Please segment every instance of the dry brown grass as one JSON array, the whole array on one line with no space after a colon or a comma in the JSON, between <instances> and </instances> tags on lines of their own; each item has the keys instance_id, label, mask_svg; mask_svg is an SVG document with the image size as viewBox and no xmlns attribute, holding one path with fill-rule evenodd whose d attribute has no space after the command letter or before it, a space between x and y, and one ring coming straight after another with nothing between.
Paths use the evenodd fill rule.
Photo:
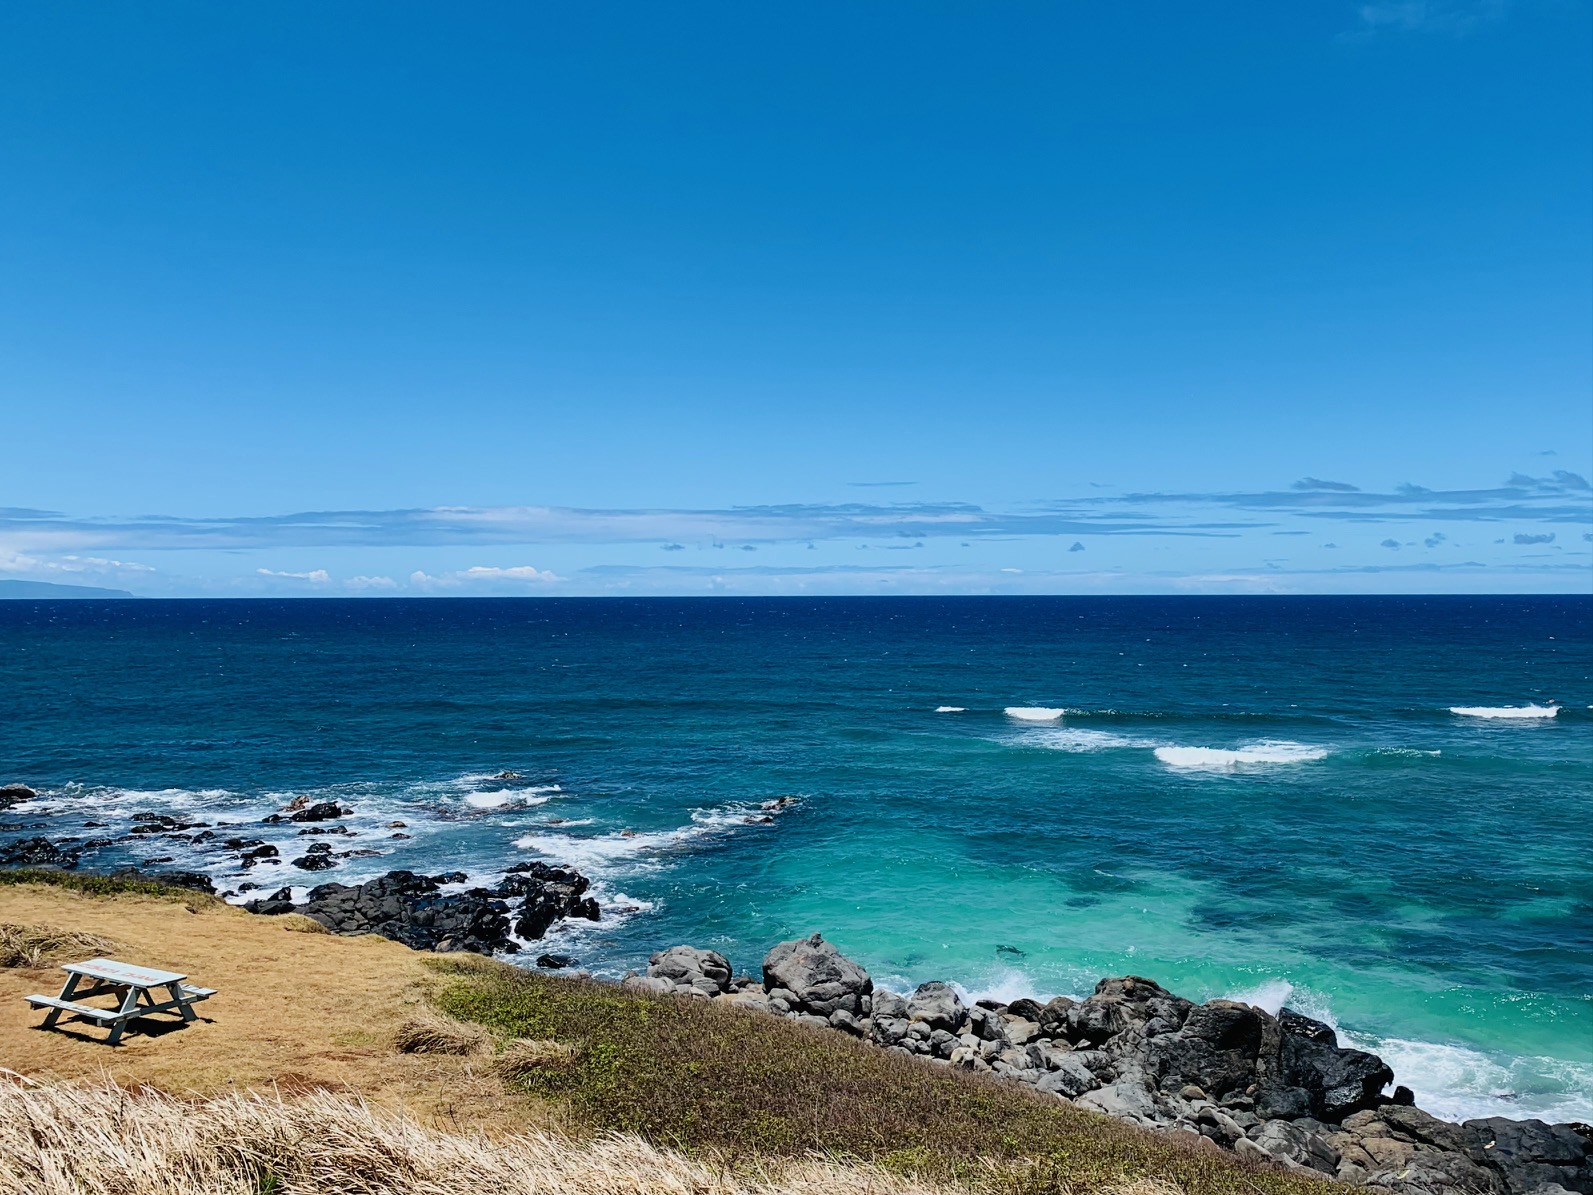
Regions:
<instances>
[{"instance_id":1,"label":"dry brown grass","mask_svg":"<svg viewBox=\"0 0 1593 1195\"><path fill-rule=\"evenodd\" d=\"M47 925L0 922L0 967L39 969L70 958L75 962L88 957L108 955L117 950L117 942L104 936Z\"/></svg>"},{"instance_id":2,"label":"dry brown grass","mask_svg":"<svg viewBox=\"0 0 1593 1195\"><path fill-rule=\"evenodd\" d=\"M438 982L422 955L377 936L350 938L285 931L280 918L254 916L209 898L141 891L102 894L96 886L9 882L14 873L0 873L0 922L55 925L119 942L113 957L184 973L218 993L198 1007L200 1022L174 1029L166 1017L136 1023L117 1048L106 1047L103 1030L63 1023L52 1032L38 1029L42 1014L28 1014L21 996L58 988L62 974L0 967L0 1065L38 1078L95 1079L107 1074L123 1085L151 1084L171 1092L209 1094L243 1088L355 1092L378 1106L403 1106L426 1122L502 1132L557 1126L562 1116L506 1086L483 1056L401 1054L393 1049L393 1033L402 1021L428 1010L426 992ZM509 969L488 959L454 956L459 974L491 974Z\"/></svg>"},{"instance_id":3,"label":"dry brown grass","mask_svg":"<svg viewBox=\"0 0 1593 1195\"><path fill-rule=\"evenodd\" d=\"M582 1045L563 1043L548 1039L521 1039L507 1041L493 1061L494 1072L507 1080L523 1083L536 1074L548 1071L566 1071L571 1070L584 1051Z\"/></svg>"},{"instance_id":4,"label":"dry brown grass","mask_svg":"<svg viewBox=\"0 0 1593 1195\"><path fill-rule=\"evenodd\" d=\"M290 932L299 932L313 934L330 935L331 931L321 923L303 914L295 913L278 914L276 918L281 928Z\"/></svg>"},{"instance_id":5,"label":"dry brown grass","mask_svg":"<svg viewBox=\"0 0 1593 1195\"><path fill-rule=\"evenodd\" d=\"M0 1083L0 1195L327 1195L475 1195L489 1191L499 1195L949 1195L955 1188L927 1185L871 1168L811 1159L732 1168L655 1147L634 1136L608 1135L581 1141L540 1132L490 1140L479 1135L428 1130L407 1117L382 1113L356 1101L321 1092L296 1100L241 1092L192 1103L146 1089L132 1093L108 1084L80 1086Z\"/></svg>"},{"instance_id":6,"label":"dry brown grass","mask_svg":"<svg viewBox=\"0 0 1593 1195\"><path fill-rule=\"evenodd\" d=\"M492 1035L480 1026L428 1013L423 1013L404 1020L394 1032L394 1045L400 1053L463 1056L484 1052L492 1045Z\"/></svg>"}]
</instances>

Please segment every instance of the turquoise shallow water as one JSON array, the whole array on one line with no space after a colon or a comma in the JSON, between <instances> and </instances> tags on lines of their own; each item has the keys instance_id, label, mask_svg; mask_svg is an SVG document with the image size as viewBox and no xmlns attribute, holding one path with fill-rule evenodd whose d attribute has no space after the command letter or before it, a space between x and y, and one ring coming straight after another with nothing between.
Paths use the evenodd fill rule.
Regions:
<instances>
[{"instance_id":1,"label":"turquoise shallow water","mask_svg":"<svg viewBox=\"0 0 1593 1195\"><path fill-rule=\"evenodd\" d=\"M0 603L7 713L0 727L0 771L46 792L2 834L115 835L136 812L171 811L253 823L298 792L348 801L362 842L387 852L312 878L287 866L250 878L227 859L163 842L175 865L208 869L220 884L352 881L399 866L430 872L462 868L483 882L528 857L575 864L594 878L609 917L558 932L555 942L601 972L619 972L674 941L714 946L750 970L774 940L820 929L888 984L950 978L975 994L1079 994L1103 974L1143 973L1192 998L1235 994L1273 1007L1286 999L1384 1055L1432 1112L1593 1119L1593 608L1587 598L970 599L381 601ZM151 850L114 845L85 858L85 867L141 861ZM489 779L505 768L529 778L517 787ZM413 839L392 840L384 823L399 819Z\"/></svg>"}]
</instances>

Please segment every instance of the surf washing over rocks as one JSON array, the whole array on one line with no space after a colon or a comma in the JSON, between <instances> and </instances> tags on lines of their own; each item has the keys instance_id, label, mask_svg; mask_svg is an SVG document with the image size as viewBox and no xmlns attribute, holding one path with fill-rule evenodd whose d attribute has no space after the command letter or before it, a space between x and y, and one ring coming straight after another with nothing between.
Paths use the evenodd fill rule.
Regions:
<instances>
[{"instance_id":1,"label":"surf washing over rocks","mask_svg":"<svg viewBox=\"0 0 1593 1195\"><path fill-rule=\"evenodd\" d=\"M1593 1127L1492 1118L1450 1124L1417 1108L1410 1088L1393 1086L1395 1074L1378 1056L1341 1045L1333 1027L1284 1006L1273 1012L1234 999L1192 1003L1137 975L1102 979L1085 999L965 1002L953 985L929 980L907 994L876 987L867 971L816 934L775 945L762 960L761 977L735 976L729 960L715 951L680 945L652 954L645 972L624 978L626 989L664 996L714 999L844 1034L936 1064L991 1074L1105 1115L1182 1135L1193 1142L1352 1183L1428 1195L1555 1195L1572 1191L1593 1195Z\"/></svg>"}]
</instances>

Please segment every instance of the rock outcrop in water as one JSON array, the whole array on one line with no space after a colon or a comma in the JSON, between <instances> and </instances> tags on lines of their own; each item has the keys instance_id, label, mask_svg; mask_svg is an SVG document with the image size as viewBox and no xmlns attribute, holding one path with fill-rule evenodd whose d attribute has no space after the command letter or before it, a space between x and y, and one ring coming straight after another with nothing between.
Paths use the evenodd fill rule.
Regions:
<instances>
[{"instance_id":1,"label":"rock outcrop in water","mask_svg":"<svg viewBox=\"0 0 1593 1195\"><path fill-rule=\"evenodd\" d=\"M82 848L78 839L64 838L53 842L42 835L16 840L0 848L0 866L30 868L67 869L75 868L78 864Z\"/></svg>"},{"instance_id":2,"label":"rock outcrop in water","mask_svg":"<svg viewBox=\"0 0 1593 1195\"><path fill-rule=\"evenodd\" d=\"M1406 1088L1383 1094L1395 1076L1377 1056L1341 1046L1332 1027L1286 1008L1277 1015L1231 1000L1191 1003L1138 976L1103 979L1087 999L965 1004L952 986L932 981L905 995L875 988L866 971L816 935L776 945L764 960L763 980L730 980L730 963L717 953L680 945L653 955L646 973L623 981L631 990L719 999L858 1036L873 1044L948 1066L999 1076L1094 1111L1186 1137L1192 1143L1347 1182L1423 1195L1593 1195L1593 1127L1491 1118L1448 1124L1416 1108Z\"/></svg>"},{"instance_id":3,"label":"rock outcrop in water","mask_svg":"<svg viewBox=\"0 0 1593 1195\"><path fill-rule=\"evenodd\" d=\"M38 795L36 791L27 785L20 783L7 783L0 786L0 811L8 810L21 803L35 799Z\"/></svg>"},{"instance_id":4,"label":"rock outcrop in water","mask_svg":"<svg viewBox=\"0 0 1593 1195\"><path fill-rule=\"evenodd\" d=\"M470 951L486 954L517 952L520 946L512 934L524 939L540 938L554 921L573 916L597 921L601 914L596 901L583 896L589 882L574 871L537 865L541 872L526 868L509 875L496 889L476 888L450 893L442 891L443 885L464 882L463 872L430 877L399 870L358 885L327 883L311 889L302 905L293 903L291 889L284 888L270 896L243 905L250 912L268 915L295 912L312 918L334 933L350 936L375 933L414 948L441 952ZM517 909L510 906L513 899L521 901Z\"/></svg>"}]
</instances>

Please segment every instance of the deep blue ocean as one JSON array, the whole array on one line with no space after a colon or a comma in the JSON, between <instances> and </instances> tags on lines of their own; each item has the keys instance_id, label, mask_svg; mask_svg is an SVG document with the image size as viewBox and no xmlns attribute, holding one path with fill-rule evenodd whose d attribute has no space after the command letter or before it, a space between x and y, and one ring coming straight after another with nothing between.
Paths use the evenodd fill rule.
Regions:
<instances>
[{"instance_id":1,"label":"deep blue ocean","mask_svg":"<svg viewBox=\"0 0 1593 1195\"><path fill-rule=\"evenodd\" d=\"M258 820L299 793L352 804L353 845L384 851L314 876L284 864L243 872L232 858L164 840L91 851L83 867L138 863L155 853L212 874L220 887L351 882L397 867L493 882L509 863L541 857L588 873L609 916L554 932L549 944L604 974L643 964L649 950L679 942L717 948L751 971L774 941L819 929L889 986L945 977L974 994L1081 994L1100 976L1137 972L1194 999L1225 995L1311 1011L1386 1058L1430 1112L1593 1119L1593 598L1583 597L628 599L0 602L0 779L35 785L45 799L7 815L1 836L118 836L141 811L235 822L296 858L307 839Z\"/></svg>"}]
</instances>

